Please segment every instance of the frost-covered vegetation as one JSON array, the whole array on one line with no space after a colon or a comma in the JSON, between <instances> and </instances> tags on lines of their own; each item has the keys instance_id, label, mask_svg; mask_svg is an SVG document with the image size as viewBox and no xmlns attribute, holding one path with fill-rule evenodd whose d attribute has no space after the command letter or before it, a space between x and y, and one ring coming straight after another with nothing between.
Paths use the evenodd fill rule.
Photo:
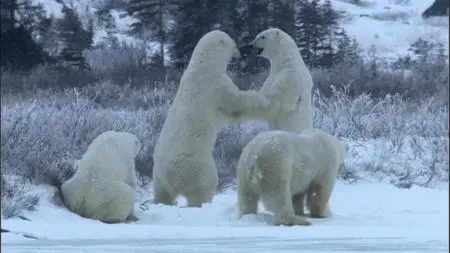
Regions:
<instances>
[{"instance_id":1,"label":"frost-covered vegetation","mask_svg":"<svg viewBox=\"0 0 450 253\"><path fill-rule=\"evenodd\" d=\"M107 130L127 131L135 134L142 140L143 148L136 161L141 184L147 184L151 179L153 149L176 89L177 82L165 85L146 82L140 85L130 76L127 83L123 84L105 71L109 68L110 73L121 73L126 76L129 69L143 72L137 64L133 65L132 56L128 55L114 65L98 65L98 70L88 77L81 72L70 71L64 75L49 68L38 68L26 76L6 71L2 72L1 126L2 212L5 217L18 216L22 210L32 210L39 199L20 185L37 184L52 184L56 181L63 181L70 177L74 170L74 161L80 158L91 141L98 135ZM441 63L431 62L419 67L435 74L409 70L387 71L384 65L374 62L338 65L330 69L311 69L316 87L313 95L315 127L326 130L348 141L352 148L346 163L339 176L341 180L352 182L362 179L373 180L389 180L400 187L408 187L412 185L433 186L437 183L448 181L448 75ZM263 122L226 125L220 133L213 153L219 169L221 190L233 183L235 166L242 149L251 138L267 127ZM246 82L253 83L250 88L257 89L263 79L264 74L248 79L235 79L243 87ZM46 87L56 87L55 82L78 83L85 81L82 85L52 89Z\"/></svg>"},{"instance_id":2,"label":"frost-covered vegetation","mask_svg":"<svg viewBox=\"0 0 450 253\"><path fill-rule=\"evenodd\" d=\"M365 7L356 11L335 11L334 5L346 10L349 5L338 1L299 1L294 6L278 0L262 1L213 1L207 6L199 2L199 6L187 2L174 6L166 2L153 5L139 5L140 0L125 1L119 0L97 2L96 11L81 15L76 7L59 0L60 14L52 16L48 5L35 6L28 0L22 5L4 5L11 10L4 13L34 13L33 20L13 16L2 16L2 52L6 52L1 63L1 179L2 217L20 216L23 210L33 210L41 198L32 191L39 184L56 186L71 176L75 170L75 164L95 137L107 130L126 131L136 134L144 145L135 163L143 190L151 182L153 149L178 85L181 74L198 39L205 33L218 27L227 32L240 44L251 39L260 31L270 26L277 26L293 36L314 79L314 125L340 137L350 144L351 150L338 179L351 183L361 180L386 180L400 187L407 188L416 185L431 187L448 180L448 95L448 49L442 44L426 40L431 38L420 39L410 45L410 54L388 62L381 60L390 52L415 39L408 38L408 42L396 43L403 33L401 28L389 36L393 45L363 32L370 23L350 21L365 16L382 27L412 20L410 11L389 11L382 8L371 14L364 14L367 6L364 1L348 1ZM219 170L220 185L218 191L233 185L235 176L234 170L242 149L256 134L266 129L265 122L249 122L224 126L217 139L213 154ZM268 64L259 58L230 65L230 75L241 89L258 89L268 74ZM374 45L373 50L362 51L359 43ZM349 34L359 34L358 41Z\"/></svg>"}]
</instances>

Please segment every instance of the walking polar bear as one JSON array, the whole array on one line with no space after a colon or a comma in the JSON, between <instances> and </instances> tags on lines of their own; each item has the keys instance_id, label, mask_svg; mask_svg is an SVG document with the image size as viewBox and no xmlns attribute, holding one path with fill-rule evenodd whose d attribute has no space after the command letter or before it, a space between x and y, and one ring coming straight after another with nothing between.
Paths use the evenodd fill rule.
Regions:
<instances>
[{"instance_id":1,"label":"walking polar bear","mask_svg":"<svg viewBox=\"0 0 450 253\"><path fill-rule=\"evenodd\" d=\"M212 152L218 131L225 124L235 120L253 117L262 117L277 105L273 104L259 92L253 91L240 91L227 74L226 69L233 56L240 56L236 43L224 32L216 30L204 35L198 42L193 52L189 63L181 79L180 85L170 109L155 147L153 156L154 160L153 174L154 202L169 205L175 204L176 197L180 195L186 197L188 207L200 207L205 203L211 202L218 184L218 172L212 156Z\"/></svg>"},{"instance_id":2,"label":"walking polar bear","mask_svg":"<svg viewBox=\"0 0 450 253\"><path fill-rule=\"evenodd\" d=\"M84 217L98 220L108 223L116 223L123 222L127 220L137 220L134 214L135 193L136 185L135 159L141 148L141 143L135 135L125 132L106 131L94 139L81 159L76 163L77 169L73 177L62 184L61 190L65 206L70 210Z\"/></svg>"},{"instance_id":3,"label":"walking polar bear","mask_svg":"<svg viewBox=\"0 0 450 253\"><path fill-rule=\"evenodd\" d=\"M339 168L343 163L348 149L347 145L335 137L321 130L315 129L308 129L299 134L295 134L282 131L271 131L261 133L249 142L243 150L237 168L238 201L240 216L257 213L257 205L260 198L267 210L274 213L276 225L310 225L311 223L302 217L304 213L304 201L306 195L308 208L312 217L321 218L329 216L328 202L333 189Z\"/></svg>"},{"instance_id":4,"label":"walking polar bear","mask_svg":"<svg viewBox=\"0 0 450 253\"><path fill-rule=\"evenodd\" d=\"M244 57L252 55L260 56L269 60L271 67L269 76L264 83L261 90L264 95L272 101L276 100L282 102L280 110L274 110L266 116L269 130L281 130L294 133L299 133L305 129L309 129L313 127L312 116L313 109L311 100L313 84L312 78L308 68L305 64L293 39L285 32L277 28L270 28L258 34L254 40L249 44L240 48L241 55Z\"/></svg>"}]
</instances>

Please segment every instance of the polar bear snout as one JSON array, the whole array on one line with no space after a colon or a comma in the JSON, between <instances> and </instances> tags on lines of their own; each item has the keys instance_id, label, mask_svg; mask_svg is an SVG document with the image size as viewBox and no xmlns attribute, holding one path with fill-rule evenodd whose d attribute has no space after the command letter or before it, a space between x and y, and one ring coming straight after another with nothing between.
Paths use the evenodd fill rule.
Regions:
<instances>
[{"instance_id":1,"label":"polar bear snout","mask_svg":"<svg viewBox=\"0 0 450 253\"><path fill-rule=\"evenodd\" d=\"M240 55L244 58L252 56L256 56L261 55L264 49L264 48L254 46L253 44L250 44L243 46L239 48Z\"/></svg>"}]
</instances>

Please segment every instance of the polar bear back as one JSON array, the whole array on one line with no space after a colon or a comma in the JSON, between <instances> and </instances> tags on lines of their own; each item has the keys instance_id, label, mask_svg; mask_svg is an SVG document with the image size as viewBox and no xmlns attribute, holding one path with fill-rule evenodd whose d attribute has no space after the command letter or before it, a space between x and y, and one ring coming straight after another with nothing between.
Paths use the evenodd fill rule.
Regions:
<instances>
[{"instance_id":1,"label":"polar bear back","mask_svg":"<svg viewBox=\"0 0 450 253\"><path fill-rule=\"evenodd\" d=\"M293 178L300 178L305 169L309 167L316 173L313 177L316 180L321 180L321 176L329 171L339 167L344 162L346 151L345 144L336 137L322 130L316 129L307 129L292 138L295 155L295 167L293 170ZM295 175L295 173L300 173L300 175Z\"/></svg>"},{"instance_id":2,"label":"polar bear back","mask_svg":"<svg viewBox=\"0 0 450 253\"><path fill-rule=\"evenodd\" d=\"M165 162L161 160L173 161L173 159L167 154L168 149L174 157L181 153L188 155L190 151L192 155L201 154L208 154L212 151L210 149L214 144L217 133L223 124L227 123L230 117L218 108L217 104L218 96L222 95L221 90L225 89L237 92L239 91L238 87L234 85L226 70L228 64L233 50L237 50L235 42L225 33L217 30L209 33L202 37L197 44L187 67L180 81L180 86L175 96L174 100L168 113L155 149L154 155L159 157L158 161ZM185 146L189 146L196 147L186 151ZM181 132L178 126L184 126ZM177 141L180 145L171 145Z\"/></svg>"},{"instance_id":3,"label":"polar bear back","mask_svg":"<svg viewBox=\"0 0 450 253\"><path fill-rule=\"evenodd\" d=\"M135 174L135 169L134 160L141 147L140 142L135 135L125 132L106 131L93 140L77 165L78 169L75 175L80 174L78 175L86 174L90 177L95 176L105 179L123 181L127 180L130 176L130 174Z\"/></svg>"},{"instance_id":4,"label":"polar bear back","mask_svg":"<svg viewBox=\"0 0 450 253\"><path fill-rule=\"evenodd\" d=\"M319 129L308 129L299 134L295 134L283 131L271 131L260 133L247 144L242 153L238 166L238 178L245 180L250 184L257 193L259 189L262 178L285 178L289 177L292 192L304 192L313 180L321 180L321 175L339 166L343 161L345 157L345 146L335 137Z\"/></svg>"}]
</instances>

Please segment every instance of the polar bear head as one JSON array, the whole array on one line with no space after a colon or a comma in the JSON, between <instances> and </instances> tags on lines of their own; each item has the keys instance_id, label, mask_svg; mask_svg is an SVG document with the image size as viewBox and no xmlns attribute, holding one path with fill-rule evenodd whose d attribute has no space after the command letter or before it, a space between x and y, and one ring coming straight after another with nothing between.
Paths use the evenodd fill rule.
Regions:
<instances>
[{"instance_id":1,"label":"polar bear head","mask_svg":"<svg viewBox=\"0 0 450 253\"><path fill-rule=\"evenodd\" d=\"M204 35L198 42L196 46L193 51L192 56L190 60L188 68L198 68L204 71L206 66L208 70L213 66L215 70L216 69L226 69L227 65L228 65L232 58L240 58L240 53L234 40L226 33L222 31L218 30L214 30Z\"/></svg>"},{"instance_id":2,"label":"polar bear head","mask_svg":"<svg viewBox=\"0 0 450 253\"><path fill-rule=\"evenodd\" d=\"M129 150L129 151L133 157L136 157L137 155L140 151L142 146L140 141L137 136L131 133L127 132L108 131L101 134L103 138L109 141L115 141L121 144L124 149L125 150Z\"/></svg>"},{"instance_id":3,"label":"polar bear head","mask_svg":"<svg viewBox=\"0 0 450 253\"><path fill-rule=\"evenodd\" d=\"M292 37L280 29L276 28L270 28L259 33L253 41L249 44L239 48L240 53L243 57L254 56L260 56L268 59L269 60L273 60L279 56L286 53L290 54L292 53L291 49L297 50L297 47Z\"/></svg>"}]
</instances>

